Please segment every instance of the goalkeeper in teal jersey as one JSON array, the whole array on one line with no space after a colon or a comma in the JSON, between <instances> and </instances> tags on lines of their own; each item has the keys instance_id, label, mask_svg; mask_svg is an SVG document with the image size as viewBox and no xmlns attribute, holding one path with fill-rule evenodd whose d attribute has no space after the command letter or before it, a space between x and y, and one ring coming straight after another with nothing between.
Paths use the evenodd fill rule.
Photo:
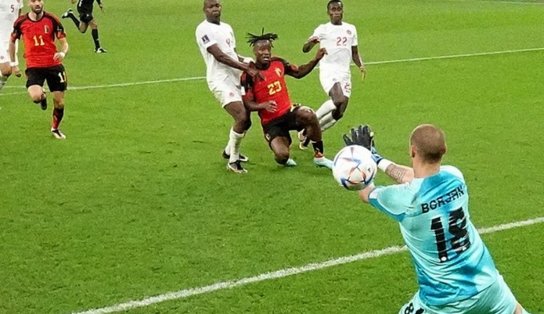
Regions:
<instances>
[{"instance_id":1,"label":"goalkeeper in teal jersey","mask_svg":"<svg viewBox=\"0 0 544 314\"><path fill-rule=\"evenodd\" d=\"M378 167L399 184L382 186L369 185L359 192L361 199L400 223L401 233L410 253L415 266L419 289L412 299L400 309L399 314L422 314L475 313L518 314L527 313L517 301L498 271L488 250L471 221L468 208L468 190L462 173L454 166L441 166L442 157L446 152L446 143L443 131L433 125L423 124L414 129L410 138L410 150L412 167L398 165L378 155L373 142L373 134L368 126L361 126L351 130L351 137L345 134L344 141L349 145L355 144L364 146L371 150Z\"/></svg>"}]
</instances>

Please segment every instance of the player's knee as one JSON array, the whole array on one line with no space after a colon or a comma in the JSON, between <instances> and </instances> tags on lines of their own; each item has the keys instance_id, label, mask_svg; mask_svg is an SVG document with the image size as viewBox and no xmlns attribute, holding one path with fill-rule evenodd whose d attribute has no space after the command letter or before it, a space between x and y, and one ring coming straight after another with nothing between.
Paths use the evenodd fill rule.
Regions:
<instances>
[{"instance_id":1,"label":"player's knee","mask_svg":"<svg viewBox=\"0 0 544 314\"><path fill-rule=\"evenodd\" d=\"M11 66L7 65L7 66L2 65L1 67L0 65L0 72L2 76L8 77L12 74L12 70Z\"/></svg>"},{"instance_id":2,"label":"player's knee","mask_svg":"<svg viewBox=\"0 0 544 314\"><path fill-rule=\"evenodd\" d=\"M343 96L339 98L339 100L334 102L336 109L332 111L332 117L336 120L338 120L342 118L346 109L348 104L349 98Z\"/></svg>"},{"instance_id":3,"label":"player's knee","mask_svg":"<svg viewBox=\"0 0 544 314\"><path fill-rule=\"evenodd\" d=\"M249 130L252 124L252 122L250 118L249 117L245 120L244 125L244 130L247 130L245 131Z\"/></svg>"},{"instance_id":4,"label":"player's knee","mask_svg":"<svg viewBox=\"0 0 544 314\"><path fill-rule=\"evenodd\" d=\"M56 93L54 93L53 104L54 102L54 107L58 109L63 109L64 107L64 95L59 95Z\"/></svg>"},{"instance_id":5,"label":"player's knee","mask_svg":"<svg viewBox=\"0 0 544 314\"><path fill-rule=\"evenodd\" d=\"M275 153L275 160L278 164L285 165L287 162L289 158L289 152L285 153L281 152L283 153Z\"/></svg>"},{"instance_id":6,"label":"player's knee","mask_svg":"<svg viewBox=\"0 0 544 314\"><path fill-rule=\"evenodd\" d=\"M333 102L336 107L337 108L342 110L342 113L346 109L348 104L349 98L343 95L336 97L333 100Z\"/></svg>"},{"instance_id":7,"label":"player's knee","mask_svg":"<svg viewBox=\"0 0 544 314\"><path fill-rule=\"evenodd\" d=\"M306 126L314 124L318 124L318 120L316 115L313 111L309 110L303 110L302 108L297 111L298 120L302 122L302 124Z\"/></svg>"},{"instance_id":8,"label":"player's knee","mask_svg":"<svg viewBox=\"0 0 544 314\"><path fill-rule=\"evenodd\" d=\"M35 103L40 103L43 97L42 94L30 94L31 100Z\"/></svg>"},{"instance_id":9,"label":"player's knee","mask_svg":"<svg viewBox=\"0 0 544 314\"><path fill-rule=\"evenodd\" d=\"M343 116L343 111L342 111L338 109L334 110L333 110L331 114L333 118L337 121L341 119Z\"/></svg>"}]
</instances>

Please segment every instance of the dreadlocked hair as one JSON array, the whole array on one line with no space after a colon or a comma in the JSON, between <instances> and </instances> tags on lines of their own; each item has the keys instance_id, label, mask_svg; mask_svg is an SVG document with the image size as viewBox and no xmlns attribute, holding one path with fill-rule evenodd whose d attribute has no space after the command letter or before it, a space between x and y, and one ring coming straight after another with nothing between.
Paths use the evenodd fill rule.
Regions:
<instances>
[{"instance_id":1,"label":"dreadlocked hair","mask_svg":"<svg viewBox=\"0 0 544 314\"><path fill-rule=\"evenodd\" d=\"M263 27L261 34L262 35L257 35L249 33L247 35L247 42L251 45L249 46L254 46L258 41L265 40L270 41L270 42L273 47L272 42L278 38L278 35L274 33L264 33L264 29Z\"/></svg>"}]
</instances>

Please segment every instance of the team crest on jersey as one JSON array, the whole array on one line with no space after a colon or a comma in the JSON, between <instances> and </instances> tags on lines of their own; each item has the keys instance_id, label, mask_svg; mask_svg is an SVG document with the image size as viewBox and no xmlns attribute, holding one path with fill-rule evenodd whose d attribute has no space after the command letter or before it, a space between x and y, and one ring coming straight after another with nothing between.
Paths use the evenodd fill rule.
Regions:
<instances>
[{"instance_id":1,"label":"team crest on jersey","mask_svg":"<svg viewBox=\"0 0 544 314\"><path fill-rule=\"evenodd\" d=\"M231 44L231 40L232 39L228 38L226 40L227 45L230 46Z\"/></svg>"},{"instance_id":2,"label":"team crest on jersey","mask_svg":"<svg viewBox=\"0 0 544 314\"><path fill-rule=\"evenodd\" d=\"M353 33L349 30L347 30L347 34L350 35Z\"/></svg>"},{"instance_id":3,"label":"team crest on jersey","mask_svg":"<svg viewBox=\"0 0 544 314\"><path fill-rule=\"evenodd\" d=\"M45 34L48 34L49 33L49 29L48 25L44 25L44 30Z\"/></svg>"},{"instance_id":4,"label":"team crest on jersey","mask_svg":"<svg viewBox=\"0 0 544 314\"><path fill-rule=\"evenodd\" d=\"M201 39L204 44L206 44L210 41L208 36L206 35L204 35Z\"/></svg>"},{"instance_id":5,"label":"team crest on jersey","mask_svg":"<svg viewBox=\"0 0 544 314\"><path fill-rule=\"evenodd\" d=\"M275 71L278 77L281 77L282 75L282 70L279 68L275 68Z\"/></svg>"}]
</instances>

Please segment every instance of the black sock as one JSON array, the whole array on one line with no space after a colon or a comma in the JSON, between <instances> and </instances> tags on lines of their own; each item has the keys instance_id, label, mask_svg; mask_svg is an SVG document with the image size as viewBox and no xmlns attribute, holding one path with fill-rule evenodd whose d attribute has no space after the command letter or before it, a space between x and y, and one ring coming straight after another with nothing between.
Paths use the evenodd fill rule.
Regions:
<instances>
[{"instance_id":1,"label":"black sock","mask_svg":"<svg viewBox=\"0 0 544 314\"><path fill-rule=\"evenodd\" d=\"M320 141L312 142L312 144L314 151L316 154L319 153L323 154L324 153L323 142L321 139Z\"/></svg>"},{"instance_id":2,"label":"black sock","mask_svg":"<svg viewBox=\"0 0 544 314\"><path fill-rule=\"evenodd\" d=\"M67 16L71 19L72 19L72 20L77 28L79 28L80 22L73 13L71 13Z\"/></svg>"},{"instance_id":3,"label":"black sock","mask_svg":"<svg viewBox=\"0 0 544 314\"><path fill-rule=\"evenodd\" d=\"M100 48L99 37L98 33L98 29L92 29L92 31L91 31L95 46L95 50L99 48Z\"/></svg>"}]
</instances>

